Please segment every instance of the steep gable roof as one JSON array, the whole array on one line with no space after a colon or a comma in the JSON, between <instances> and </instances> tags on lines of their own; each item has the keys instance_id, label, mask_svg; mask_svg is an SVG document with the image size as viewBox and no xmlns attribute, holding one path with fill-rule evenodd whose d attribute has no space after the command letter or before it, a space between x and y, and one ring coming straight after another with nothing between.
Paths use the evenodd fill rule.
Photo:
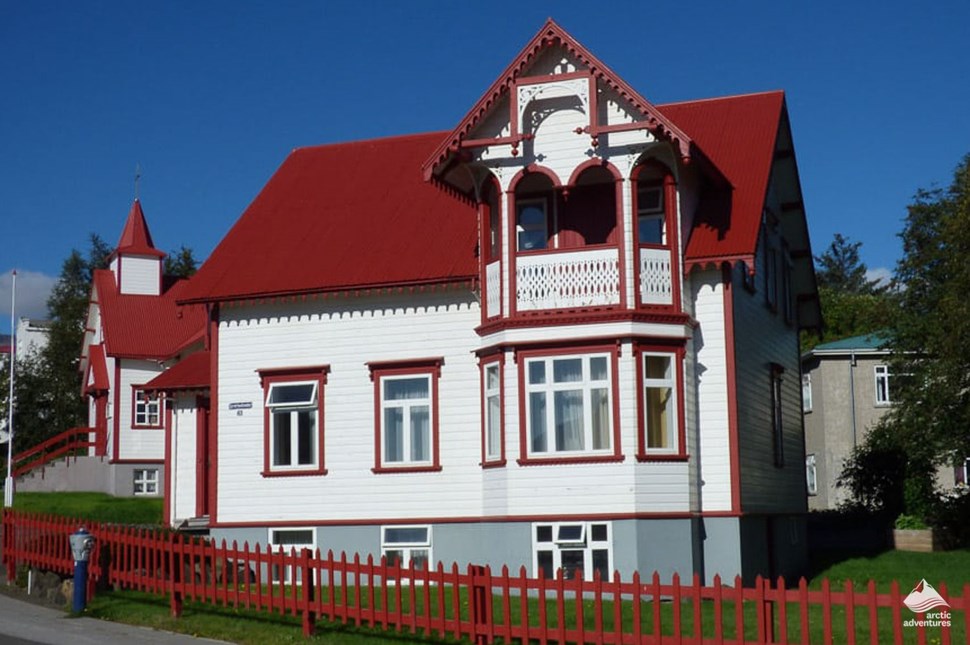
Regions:
<instances>
[{"instance_id":1,"label":"steep gable roof","mask_svg":"<svg viewBox=\"0 0 970 645\"><path fill-rule=\"evenodd\" d=\"M642 114L650 129L659 137L670 140L685 159L693 154L691 137L624 81L553 20L550 18L522 50L453 130L442 140L422 166L423 175L426 180L431 178L436 167L446 160L457 148L461 140L470 133L479 122L490 113L503 95L507 95L516 80L542 52L551 47L561 46L585 64L596 78L610 87Z\"/></svg>"},{"instance_id":2,"label":"steep gable roof","mask_svg":"<svg viewBox=\"0 0 970 645\"><path fill-rule=\"evenodd\" d=\"M438 187L421 180L420 165L443 134L433 133L298 149L292 152L195 275L181 299L191 302L257 298L374 287L427 285L472 280L477 276L475 207Z\"/></svg>"},{"instance_id":3,"label":"steep gable roof","mask_svg":"<svg viewBox=\"0 0 970 645\"><path fill-rule=\"evenodd\" d=\"M89 347L89 360L87 364L87 373L84 379L84 385L83 390L85 394L95 392L103 392L108 390L110 386L107 370L106 360L103 345L97 344Z\"/></svg>"},{"instance_id":4,"label":"steep gable roof","mask_svg":"<svg viewBox=\"0 0 970 645\"><path fill-rule=\"evenodd\" d=\"M112 258L122 254L137 255L148 255L158 257L164 257L165 253L155 249L139 199L135 199L131 208L120 238Z\"/></svg>"},{"instance_id":5,"label":"steep gable roof","mask_svg":"<svg viewBox=\"0 0 970 645\"><path fill-rule=\"evenodd\" d=\"M775 143L784 103L784 94L780 91L660 105L661 110L689 133L732 184L729 203L714 198L701 203L687 244L685 259L688 264L723 260L750 259L755 253L774 156Z\"/></svg>"},{"instance_id":6,"label":"steep gable roof","mask_svg":"<svg viewBox=\"0 0 970 645\"><path fill-rule=\"evenodd\" d=\"M176 304L189 283L185 280L177 281L160 296L124 294L119 293L114 274L109 270L97 270L94 276L94 287L96 291L104 333L104 350L108 356L125 358L164 359L171 357L188 344L201 338L206 326L206 315L204 307L200 305L185 306Z\"/></svg>"}]
</instances>

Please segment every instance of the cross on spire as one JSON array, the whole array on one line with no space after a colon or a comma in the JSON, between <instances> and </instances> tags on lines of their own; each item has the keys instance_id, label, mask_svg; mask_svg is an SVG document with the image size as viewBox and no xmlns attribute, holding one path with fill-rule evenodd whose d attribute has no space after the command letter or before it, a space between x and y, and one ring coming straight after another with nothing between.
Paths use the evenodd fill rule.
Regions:
<instances>
[{"instance_id":1,"label":"cross on spire","mask_svg":"<svg viewBox=\"0 0 970 645\"><path fill-rule=\"evenodd\" d=\"M139 187L141 175L140 164L136 163L135 173L134 178L134 196L135 200L139 200Z\"/></svg>"}]
</instances>

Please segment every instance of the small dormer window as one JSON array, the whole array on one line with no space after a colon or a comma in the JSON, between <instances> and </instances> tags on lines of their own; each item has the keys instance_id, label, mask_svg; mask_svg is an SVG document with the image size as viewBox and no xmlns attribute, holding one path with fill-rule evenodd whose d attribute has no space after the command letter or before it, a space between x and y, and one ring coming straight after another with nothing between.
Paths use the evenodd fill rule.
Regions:
<instances>
[{"instance_id":1,"label":"small dormer window","mask_svg":"<svg viewBox=\"0 0 970 645\"><path fill-rule=\"evenodd\" d=\"M646 244L664 245L666 241L665 213L663 199L663 188L661 184L652 182L639 184L637 198L639 243Z\"/></svg>"}]
</instances>

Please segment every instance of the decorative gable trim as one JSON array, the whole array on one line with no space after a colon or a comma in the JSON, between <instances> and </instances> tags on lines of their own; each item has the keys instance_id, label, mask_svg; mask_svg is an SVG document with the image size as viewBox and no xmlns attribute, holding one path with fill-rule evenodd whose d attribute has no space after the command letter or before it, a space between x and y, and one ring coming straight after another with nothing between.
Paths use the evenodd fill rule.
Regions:
<instances>
[{"instance_id":1,"label":"decorative gable trim","mask_svg":"<svg viewBox=\"0 0 970 645\"><path fill-rule=\"evenodd\" d=\"M588 68L592 85L598 80L608 86L643 115L645 121L636 125L646 128L659 138L668 140L677 148L683 160L689 160L695 148L690 138L659 111L550 18L539 32L525 47L422 166L423 175L426 181L432 179L438 166L447 161L449 155L456 153L472 130L495 106L503 98L514 99L519 84L525 81L532 83L539 81L536 77L526 78L520 75L535 59L538 54L550 47L561 46ZM523 137L514 131L509 138L488 143L509 143L515 146ZM599 132L589 131L594 138ZM599 131L609 131L605 125ZM512 113L517 110L513 102Z\"/></svg>"}]
</instances>

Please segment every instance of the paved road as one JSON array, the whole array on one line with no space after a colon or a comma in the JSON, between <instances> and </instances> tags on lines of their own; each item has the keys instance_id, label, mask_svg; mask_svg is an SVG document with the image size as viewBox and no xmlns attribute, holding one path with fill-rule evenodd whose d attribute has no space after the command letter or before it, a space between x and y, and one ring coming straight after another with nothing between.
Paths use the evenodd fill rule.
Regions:
<instances>
[{"instance_id":1,"label":"paved road","mask_svg":"<svg viewBox=\"0 0 970 645\"><path fill-rule=\"evenodd\" d=\"M73 617L63 611L25 601L0 593L0 645L33 645L37 644L60 645L67 643L74 645L137 645L141 644L162 645L220 643L214 640L132 626L84 617Z\"/></svg>"}]
</instances>

